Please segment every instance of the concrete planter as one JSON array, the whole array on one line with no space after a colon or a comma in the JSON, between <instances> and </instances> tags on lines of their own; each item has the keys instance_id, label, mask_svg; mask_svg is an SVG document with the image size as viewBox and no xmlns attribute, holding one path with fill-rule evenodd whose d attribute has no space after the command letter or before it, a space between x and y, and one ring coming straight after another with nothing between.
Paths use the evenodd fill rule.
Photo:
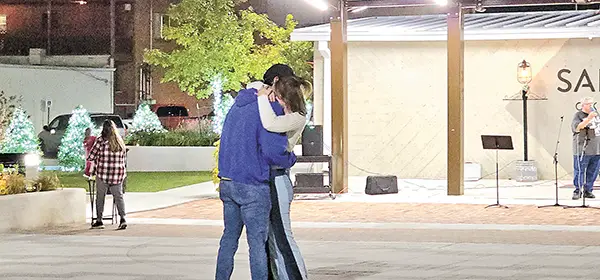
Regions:
<instances>
[{"instance_id":1,"label":"concrete planter","mask_svg":"<svg viewBox=\"0 0 600 280\"><path fill-rule=\"evenodd\" d=\"M76 188L71 189L62 189L54 191L29 193L0 196L0 233L18 230L32 230L46 227L63 226L78 224L85 224L86 220L86 193L84 189Z\"/></svg>"},{"instance_id":2,"label":"concrete planter","mask_svg":"<svg viewBox=\"0 0 600 280\"><path fill-rule=\"evenodd\" d=\"M215 161L213 155L216 147L193 147L137 146L128 146L129 150L127 157L127 170L135 172L154 172L163 171L167 172L186 171L212 171L215 165Z\"/></svg>"}]
</instances>

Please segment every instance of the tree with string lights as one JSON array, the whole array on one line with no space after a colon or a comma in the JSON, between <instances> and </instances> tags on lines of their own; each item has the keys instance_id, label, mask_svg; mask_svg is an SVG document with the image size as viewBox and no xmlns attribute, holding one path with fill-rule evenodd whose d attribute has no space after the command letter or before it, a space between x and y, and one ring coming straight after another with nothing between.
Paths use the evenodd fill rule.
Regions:
<instances>
[{"instance_id":1,"label":"tree with string lights","mask_svg":"<svg viewBox=\"0 0 600 280\"><path fill-rule=\"evenodd\" d=\"M85 136L85 130L88 128L94 128L94 126L87 110L80 105L74 109L69 120L68 126L60 144L58 155L59 164L64 171L79 171L83 169L85 165L85 149L83 145L83 141Z\"/></svg>"}]
</instances>

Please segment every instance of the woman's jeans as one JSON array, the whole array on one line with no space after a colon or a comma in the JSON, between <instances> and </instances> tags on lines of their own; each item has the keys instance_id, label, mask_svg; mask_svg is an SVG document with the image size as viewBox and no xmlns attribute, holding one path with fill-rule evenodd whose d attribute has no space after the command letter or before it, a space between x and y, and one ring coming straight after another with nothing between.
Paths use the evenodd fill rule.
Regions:
<instances>
[{"instance_id":1,"label":"woman's jeans","mask_svg":"<svg viewBox=\"0 0 600 280\"><path fill-rule=\"evenodd\" d=\"M220 198L223 203L224 229L218 253L216 272L216 280L230 279L234 266L234 257L238 248L239 240L243 227L246 226L247 241L249 246L249 252L251 275L251 280L264 280L268 279L268 270L266 244L269 224L269 215L271 207L269 188L269 184L257 185L251 185L225 180L221 180L220 187Z\"/></svg>"},{"instance_id":2,"label":"woman's jeans","mask_svg":"<svg viewBox=\"0 0 600 280\"><path fill-rule=\"evenodd\" d=\"M118 213L121 218L125 218L126 214L125 210L125 206L123 196L123 183L119 184L110 185L97 178L96 185L96 212L98 220L97 221L101 222L103 215L105 201L105 197L109 188L110 190L114 201L117 207Z\"/></svg>"},{"instance_id":3,"label":"woman's jeans","mask_svg":"<svg viewBox=\"0 0 600 280\"><path fill-rule=\"evenodd\" d=\"M272 206L271 213L270 224L268 245L271 279L278 280L300 280L307 279L307 272L304 261L299 248L293 236L291 225L290 212L290 207L293 200L293 185L286 170L280 170L276 171L272 170L271 189L271 202Z\"/></svg>"}]
</instances>

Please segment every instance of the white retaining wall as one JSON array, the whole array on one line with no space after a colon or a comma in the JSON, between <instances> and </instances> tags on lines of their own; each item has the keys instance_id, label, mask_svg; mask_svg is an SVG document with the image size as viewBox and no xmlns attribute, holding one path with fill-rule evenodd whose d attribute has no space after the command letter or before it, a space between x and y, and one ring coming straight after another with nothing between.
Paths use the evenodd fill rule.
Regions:
<instances>
[{"instance_id":1,"label":"white retaining wall","mask_svg":"<svg viewBox=\"0 0 600 280\"><path fill-rule=\"evenodd\" d=\"M214 147L175 147L153 146L128 146L129 150L127 157L127 171L133 172L138 171L144 172L159 171L171 172L172 171L212 171L215 165L213 154L216 148Z\"/></svg>"},{"instance_id":2,"label":"white retaining wall","mask_svg":"<svg viewBox=\"0 0 600 280\"><path fill-rule=\"evenodd\" d=\"M70 188L66 189L60 189L55 191L28 193L13 195L8 195L0 196L0 233L18 230L30 230L48 227L82 224L86 223L86 193L85 189L79 188Z\"/></svg>"}]
</instances>

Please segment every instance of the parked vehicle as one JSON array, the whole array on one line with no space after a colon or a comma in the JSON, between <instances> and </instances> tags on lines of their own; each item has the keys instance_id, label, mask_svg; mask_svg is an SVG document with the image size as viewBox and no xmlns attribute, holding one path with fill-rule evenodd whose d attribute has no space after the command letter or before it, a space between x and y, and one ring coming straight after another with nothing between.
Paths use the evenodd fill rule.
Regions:
<instances>
[{"instance_id":1,"label":"parked vehicle","mask_svg":"<svg viewBox=\"0 0 600 280\"><path fill-rule=\"evenodd\" d=\"M156 113L164 128L170 130L174 129L187 124L196 122L200 119L197 117L189 117L189 111L184 105L166 104L154 104L151 108L152 111Z\"/></svg>"},{"instance_id":2,"label":"parked vehicle","mask_svg":"<svg viewBox=\"0 0 600 280\"><path fill-rule=\"evenodd\" d=\"M67 129L69 120L72 114L64 114L56 117L47 125L44 126L42 131L37 135L40 140L40 146L45 155L54 155L58 153L58 149L61 143L61 141ZM108 119L114 122L121 136L125 137L127 133L127 126L124 124L119 115L107 113L90 113L91 120L95 127L101 129L104 121Z\"/></svg>"},{"instance_id":3,"label":"parked vehicle","mask_svg":"<svg viewBox=\"0 0 600 280\"><path fill-rule=\"evenodd\" d=\"M130 129L132 127L133 123L133 119L131 118L127 119L122 119L122 123L123 122L125 127L128 129Z\"/></svg>"}]
</instances>

